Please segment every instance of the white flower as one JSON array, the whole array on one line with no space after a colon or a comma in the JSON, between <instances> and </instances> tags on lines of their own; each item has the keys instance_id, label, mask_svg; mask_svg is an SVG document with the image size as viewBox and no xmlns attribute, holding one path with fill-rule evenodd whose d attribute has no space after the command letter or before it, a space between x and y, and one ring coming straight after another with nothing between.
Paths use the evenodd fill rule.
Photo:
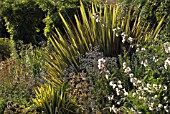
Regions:
<instances>
[{"instance_id":1,"label":"white flower","mask_svg":"<svg viewBox=\"0 0 170 114\"><path fill-rule=\"evenodd\" d=\"M123 88L122 85L118 85L118 88Z\"/></svg>"},{"instance_id":2,"label":"white flower","mask_svg":"<svg viewBox=\"0 0 170 114\"><path fill-rule=\"evenodd\" d=\"M97 13L93 14L93 16L91 17L96 18L99 16L96 14Z\"/></svg>"},{"instance_id":3,"label":"white flower","mask_svg":"<svg viewBox=\"0 0 170 114\"><path fill-rule=\"evenodd\" d=\"M114 84L114 82L112 81L108 84L111 86L115 85Z\"/></svg>"},{"instance_id":4,"label":"white flower","mask_svg":"<svg viewBox=\"0 0 170 114\"><path fill-rule=\"evenodd\" d=\"M148 66L148 62L146 58L145 60L141 62L142 66L143 64L145 68L146 67Z\"/></svg>"},{"instance_id":5,"label":"white flower","mask_svg":"<svg viewBox=\"0 0 170 114\"><path fill-rule=\"evenodd\" d=\"M134 80L133 78L132 78L130 78L130 82L132 82L133 84Z\"/></svg>"},{"instance_id":6,"label":"white flower","mask_svg":"<svg viewBox=\"0 0 170 114\"><path fill-rule=\"evenodd\" d=\"M130 73L131 72L131 68L130 67L126 67L125 71L123 72L128 73Z\"/></svg>"},{"instance_id":7,"label":"white flower","mask_svg":"<svg viewBox=\"0 0 170 114\"><path fill-rule=\"evenodd\" d=\"M156 90L157 87L157 84L153 84L153 86Z\"/></svg>"},{"instance_id":8,"label":"white flower","mask_svg":"<svg viewBox=\"0 0 170 114\"><path fill-rule=\"evenodd\" d=\"M141 86L137 89L142 90L143 90L143 86L142 88Z\"/></svg>"},{"instance_id":9,"label":"white flower","mask_svg":"<svg viewBox=\"0 0 170 114\"><path fill-rule=\"evenodd\" d=\"M133 93L132 96L135 97L136 93Z\"/></svg>"},{"instance_id":10,"label":"white flower","mask_svg":"<svg viewBox=\"0 0 170 114\"><path fill-rule=\"evenodd\" d=\"M99 59L98 58L98 63L102 63L100 62L105 63L105 59L103 58Z\"/></svg>"},{"instance_id":11,"label":"white flower","mask_svg":"<svg viewBox=\"0 0 170 114\"><path fill-rule=\"evenodd\" d=\"M114 81L112 81L108 84L113 87L113 90L117 85L112 82Z\"/></svg>"},{"instance_id":12,"label":"white flower","mask_svg":"<svg viewBox=\"0 0 170 114\"><path fill-rule=\"evenodd\" d=\"M129 36L128 41L132 42L134 40L132 39L134 38L130 37Z\"/></svg>"},{"instance_id":13,"label":"white flower","mask_svg":"<svg viewBox=\"0 0 170 114\"><path fill-rule=\"evenodd\" d=\"M105 68L104 67L104 64L98 64L98 68L101 69Z\"/></svg>"},{"instance_id":14,"label":"white flower","mask_svg":"<svg viewBox=\"0 0 170 114\"><path fill-rule=\"evenodd\" d=\"M141 84L142 81L141 80L137 80L137 83L140 84Z\"/></svg>"},{"instance_id":15,"label":"white flower","mask_svg":"<svg viewBox=\"0 0 170 114\"><path fill-rule=\"evenodd\" d=\"M118 37L119 36L116 32L116 37Z\"/></svg>"},{"instance_id":16,"label":"white flower","mask_svg":"<svg viewBox=\"0 0 170 114\"><path fill-rule=\"evenodd\" d=\"M109 95L108 98L109 102L111 99L111 97Z\"/></svg>"},{"instance_id":17,"label":"white flower","mask_svg":"<svg viewBox=\"0 0 170 114\"><path fill-rule=\"evenodd\" d=\"M135 45L130 45L131 48L135 47L133 46Z\"/></svg>"},{"instance_id":18,"label":"white flower","mask_svg":"<svg viewBox=\"0 0 170 114\"><path fill-rule=\"evenodd\" d=\"M133 112L135 112L135 110L133 108L129 109Z\"/></svg>"},{"instance_id":19,"label":"white flower","mask_svg":"<svg viewBox=\"0 0 170 114\"><path fill-rule=\"evenodd\" d=\"M118 84L121 84L121 81L119 79Z\"/></svg>"},{"instance_id":20,"label":"white flower","mask_svg":"<svg viewBox=\"0 0 170 114\"><path fill-rule=\"evenodd\" d=\"M130 72L129 77L133 77L134 75L135 74L131 73Z\"/></svg>"},{"instance_id":21,"label":"white flower","mask_svg":"<svg viewBox=\"0 0 170 114\"><path fill-rule=\"evenodd\" d=\"M153 110L153 108L151 107L149 107L149 110Z\"/></svg>"},{"instance_id":22,"label":"white flower","mask_svg":"<svg viewBox=\"0 0 170 114\"><path fill-rule=\"evenodd\" d=\"M143 97L141 96L139 96L139 99L143 99Z\"/></svg>"},{"instance_id":23,"label":"white flower","mask_svg":"<svg viewBox=\"0 0 170 114\"><path fill-rule=\"evenodd\" d=\"M164 65L165 69L168 69L168 66L170 66L170 57L165 60Z\"/></svg>"},{"instance_id":24,"label":"white flower","mask_svg":"<svg viewBox=\"0 0 170 114\"><path fill-rule=\"evenodd\" d=\"M163 99L166 101L168 98L166 95Z\"/></svg>"},{"instance_id":25,"label":"white flower","mask_svg":"<svg viewBox=\"0 0 170 114\"><path fill-rule=\"evenodd\" d=\"M165 85L163 90L167 90L167 85L166 87Z\"/></svg>"},{"instance_id":26,"label":"white flower","mask_svg":"<svg viewBox=\"0 0 170 114\"><path fill-rule=\"evenodd\" d=\"M125 37L123 37L122 42L123 43L125 43L126 40Z\"/></svg>"},{"instance_id":27,"label":"white flower","mask_svg":"<svg viewBox=\"0 0 170 114\"><path fill-rule=\"evenodd\" d=\"M120 95L120 91L117 87L116 90L117 95Z\"/></svg>"},{"instance_id":28,"label":"white flower","mask_svg":"<svg viewBox=\"0 0 170 114\"><path fill-rule=\"evenodd\" d=\"M167 42L162 45L164 45L164 49L166 53L170 53L170 42Z\"/></svg>"},{"instance_id":29,"label":"white flower","mask_svg":"<svg viewBox=\"0 0 170 114\"><path fill-rule=\"evenodd\" d=\"M96 22L100 22L100 18L96 18Z\"/></svg>"},{"instance_id":30,"label":"white flower","mask_svg":"<svg viewBox=\"0 0 170 114\"><path fill-rule=\"evenodd\" d=\"M164 106L162 104L158 104L158 107L161 108Z\"/></svg>"},{"instance_id":31,"label":"white flower","mask_svg":"<svg viewBox=\"0 0 170 114\"><path fill-rule=\"evenodd\" d=\"M123 69L127 68L126 67L126 62L123 62Z\"/></svg>"},{"instance_id":32,"label":"white flower","mask_svg":"<svg viewBox=\"0 0 170 114\"><path fill-rule=\"evenodd\" d=\"M154 62L158 62L159 59L155 59L158 57L153 56L153 60Z\"/></svg>"},{"instance_id":33,"label":"white flower","mask_svg":"<svg viewBox=\"0 0 170 114\"><path fill-rule=\"evenodd\" d=\"M121 36L125 36L125 35L124 31L121 35Z\"/></svg>"},{"instance_id":34,"label":"white flower","mask_svg":"<svg viewBox=\"0 0 170 114\"><path fill-rule=\"evenodd\" d=\"M118 85L114 84L113 84L112 88L113 86L113 89Z\"/></svg>"},{"instance_id":35,"label":"white flower","mask_svg":"<svg viewBox=\"0 0 170 114\"><path fill-rule=\"evenodd\" d=\"M112 94L111 98L110 96L108 96L108 100L113 100L114 96Z\"/></svg>"},{"instance_id":36,"label":"white flower","mask_svg":"<svg viewBox=\"0 0 170 114\"><path fill-rule=\"evenodd\" d=\"M111 29L114 31L116 31L116 28L113 28L115 29Z\"/></svg>"},{"instance_id":37,"label":"white flower","mask_svg":"<svg viewBox=\"0 0 170 114\"><path fill-rule=\"evenodd\" d=\"M120 105L120 102L117 102L118 105Z\"/></svg>"},{"instance_id":38,"label":"white flower","mask_svg":"<svg viewBox=\"0 0 170 114\"><path fill-rule=\"evenodd\" d=\"M141 51L145 51L146 49L145 48L141 48Z\"/></svg>"},{"instance_id":39,"label":"white flower","mask_svg":"<svg viewBox=\"0 0 170 114\"><path fill-rule=\"evenodd\" d=\"M143 89L147 91L150 90L148 88L144 87Z\"/></svg>"},{"instance_id":40,"label":"white flower","mask_svg":"<svg viewBox=\"0 0 170 114\"><path fill-rule=\"evenodd\" d=\"M125 43L126 39L126 37L127 35L123 32L121 35L123 39L122 38L122 43Z\"/></svg>"},{"instance_id":41,"label":"white flower","mask_svg":"<svg viewBox=\"0 0 170 114\"><path fill-rule=\"evenodd\" d=\"M136 52L139 52L140 51L138 47L136 50Z\"/></svg>"},{"instance_id":42,"label":"white flower","mask_svg":"<svg viewBox=\"0 0 170 114\"><path fill-rule=\"evenodd\" d=\"M150 88L150 84L148 82L147 87Z\"/></svg>"},{"instance_id":43,"label":"white flower","mask_svg":"<svg viewBox=\"0 0 170 114\"><path fill-rule=\"evenodd\" d=\"M165 111L168 112L169 112L168 107L168 105L167 105L165 106L164 107Z\"/></svg>"},{"instance_id":44,"label":"white flower","mask_svg":"<svg viewBox=\"0 0 170 114\"><path fill-rule=\"evenodd\" d=\"M108 77L109 77L107 73L105 76L108 81Z\"/></svg>"},{"instance_id":45,"label":"white flower","mask_svg":"<svg viewBox=\"0 0 170 114\"><path fill-rule=\"evenodd\" d=\"M156 95L154 96L155 100L158 96Z\"/></svg>"},{"instance_id":46,"label":"white flower","mask_svg":"<svg viewBox=\"0 0 170 114\"><path fill-rule=\"evenodd\" d=\"M117 108L113 105L111 109L114 113L117 113Z\"/></svg>"},{"instance_id":47,"label":"white flower","mask_svg":"<svg viewBox=\"0 0 170 114\"><path fill-rule=\"evenodd\" d=\"M124 92L124 95L127 96L128 94L128 92Z\"/></svg>"},{"instance_id":48,"label":"white flower","mask_svg":"<svg viewBox=\"0 0 170 114\"><path fill-rule=\"evenodd\" d=\"M154 102L151 102L150 106L153 107L154 107Z\"/></svg>"},{"instance_id":49,"label":"white flower","mask_svg":"<svg viewBox=\"0 0 170 114\"><path fill-rule=\"evenodd\" d=\"M120 27L117 27L118 30L120 30Z\"/></svg>"},{"instance_id":50,"label":"white flower","mask_svg":"<svg viewBox=\"0 0 170 114\"><path fill-rule=\"evenodd\" d=\"M98 59L98 68L100 69L104 69L104 67L105 59L101 58L102 59Z\"/></svg>"}]
</instances>

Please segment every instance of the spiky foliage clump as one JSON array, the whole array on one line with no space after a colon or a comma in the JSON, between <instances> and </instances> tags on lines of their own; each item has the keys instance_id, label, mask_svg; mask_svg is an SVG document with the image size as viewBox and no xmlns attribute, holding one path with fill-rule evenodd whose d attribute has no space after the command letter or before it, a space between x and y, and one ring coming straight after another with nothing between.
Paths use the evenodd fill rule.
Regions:
<instances>
[{"instance_id":1,"label":"spiky foliage clump","mask_svg":"<svg viewBox=\"0 0 170 114\"><path fill-rule=\"evenodd\" d=\"M57 86L57 88L56 88L49 84L42 84L41 86L36 89L35 88L36 97L32 99L35 104L40 110L45 112L47 114L73 114L77 113L78 109L80 109L78 105L76 103L69 95L66 91L67 85L65 84L60 85L62 86Z\"/></svg>"}]
</instances>

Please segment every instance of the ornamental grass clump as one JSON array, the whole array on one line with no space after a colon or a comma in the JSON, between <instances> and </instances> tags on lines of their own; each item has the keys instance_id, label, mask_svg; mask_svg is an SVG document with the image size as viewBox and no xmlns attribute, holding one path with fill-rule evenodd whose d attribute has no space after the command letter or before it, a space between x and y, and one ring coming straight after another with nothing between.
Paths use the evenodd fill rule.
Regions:
<instances>
[{"instance_id":1,"label":"ornamental grass clump","mask_svg":"<svg viewBox=\"0 0 170 114\"><path fill-rule=\"evenodd\" d=\"M78 112L80 108L75 101L73 97L72 99L71 96L67 93L66 88L67 90L67 84L63 84L60 86L55 87L49 84L41 84L40 87L39 87L36 89L35 90L36 97L32 99L35 104L40 111L42 111L39 113L52 114L74 114L78 113Z\"/></svg>"}]
</instances>

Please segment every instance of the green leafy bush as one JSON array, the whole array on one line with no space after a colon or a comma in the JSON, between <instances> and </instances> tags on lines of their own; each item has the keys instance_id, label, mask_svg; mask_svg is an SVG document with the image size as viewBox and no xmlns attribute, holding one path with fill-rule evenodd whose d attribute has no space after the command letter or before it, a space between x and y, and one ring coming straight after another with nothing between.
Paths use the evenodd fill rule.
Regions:
<instances>
[{"instance_id":1,"label":"green leafy bush","mask_svg":"<svg viewBox=\"0 0 170 114\"><path fill-rule=\"evenodd\" d=\"M2 114L4 112L6 105L6 100L5 100L2 98L0 98L0 113Z\"/></svg>"},{"instance_id":2,"label":"green leafy bush","mask_svg":"<svg viewBox=\"0 0 170 114\"><path fill-rule=\"evenodd\" d=\"M51 0L19 0L21 1L15 0L6 0L4 1L0 1L1 6L0 9L0 16L5 23L4 24L7 30L7 32L11 35L9 36L15 40L15 41L20 40L24 41L24 43L30 43L38 45L38 43L42 41L46 41L49 36L49 35L54 28L54 26L63 26L60 22L60 20L58 12L64 12L66 16L68 13L71 18L75 14L75 10L79 7L79 0L71 0L67 1L59 0L55 1ZM85 0L82 1L87 4L91 1ZM5 27L1 29L5 30Z\"/></svg>"},{"instance_id":3,"label":"green leafy bush","mask_svg":"<svg viewBox=\"0 0 170 114\"><path fill-rule=\"evenodd\" d=\"M14 44L13 40L11 40L7 38L0 38L0 61L3 61L11 57L14 49Z\"/></svg>"},{"instance_id":4,"label":"green leafy bush","mask_svg":"<svg viewBox=\"0 0 170 114\"><path fill-rule=\"evenodd\" d=\"M6 0L1 3L0 13L3 18L5 21L5 25L7 30L10 35L10 37L16 41L19 40L23 40L25 44L26 43L31 43L35 44L39 41L41 41L44 36L40 33L43 33L43 25L42 21L45 16L45 12L42 11L39 7L34 0L20 0L22 1L14 0Z\"/></svg>"}]
</instances>

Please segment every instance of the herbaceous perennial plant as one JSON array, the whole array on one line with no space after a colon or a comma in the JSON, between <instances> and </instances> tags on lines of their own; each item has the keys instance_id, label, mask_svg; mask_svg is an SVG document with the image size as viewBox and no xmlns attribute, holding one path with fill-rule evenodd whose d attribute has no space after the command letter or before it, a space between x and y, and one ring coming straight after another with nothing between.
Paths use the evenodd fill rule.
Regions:
<instances>
[{"instance_id":1,"label":"herbaceous perennial plant","mask_svg":"<svg viewBox=\"0 0 170 114\"><path fill-rule=\"evenodd\" d=\"M142 45L140 44L137 45L136 52L132 54L131 58L123 56L120 56L119 58L121 66L119 70L119 74L117 74L118 71L113 68L113 71L108 70L108 67L104 66L104 64L101 65L101 61L105 61L106 60L102 58L98 60L98 65L103 67L102 68L103 72L105 72L106 80L110 80L109 84L112 88L112 94L108 95L108 100L111 101L110 112L119 113L127 113L125 112L133 113L137 113L141 114L146 113L169 113L170 111L170 89L169 91L170 83L169 85L170 77L170 56L169 51L167 51L170 47L168 42L164 42L159 39L160 40L153 41L149 41L145 44ZM99 69L101 68L100 66Z\"/></svg>"}]
</instances>

